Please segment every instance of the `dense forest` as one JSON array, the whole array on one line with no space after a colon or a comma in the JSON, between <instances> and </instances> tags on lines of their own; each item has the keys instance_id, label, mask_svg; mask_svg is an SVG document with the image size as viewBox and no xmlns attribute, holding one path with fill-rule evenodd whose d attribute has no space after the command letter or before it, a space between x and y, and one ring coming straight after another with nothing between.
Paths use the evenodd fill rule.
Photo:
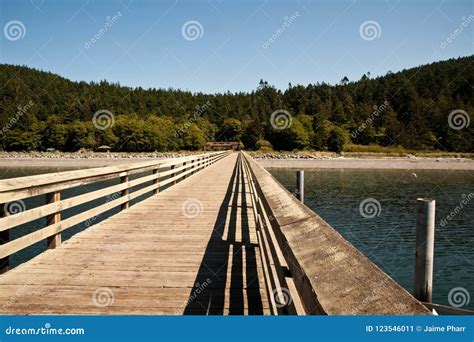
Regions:
<instances>
[{"instance_id":1,"label":"dense forest","mask_svg":"<svg viewBox=\"0 0 474 342\"><path fill-rule=\"evenodd\" d=\"M212 95L172 89L153 89L131 88L103 81L99 83L74 82L54 74L22 66L0 64L0 150L44 150L52 148L65 151L75 151L81 148L93 149L107 144L117 151L166 151L182 149L191 150L200 149L208 141L240 141L246 149L266 149L285 150L306 149L340 151L350 145L367 145L396 146L412 149L455 151L474 151L474 133L468 122L474 107L474 55L430 64L374 78L368 72L358 80L350 80L343 76L339 85L320 83L303 86L290 84L284 92L261 80L252 93L225 93Z\"/></svg>"}]
</instances>

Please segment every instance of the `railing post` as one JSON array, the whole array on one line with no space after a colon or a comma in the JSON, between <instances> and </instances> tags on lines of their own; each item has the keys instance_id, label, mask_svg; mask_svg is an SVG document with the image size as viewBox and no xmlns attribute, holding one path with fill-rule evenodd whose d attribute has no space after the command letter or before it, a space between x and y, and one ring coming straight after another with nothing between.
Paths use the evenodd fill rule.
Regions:
<instances>
[{"instance_id":1,"label":"railing post","mask_svg":"<svg viewBox=\"0 0 474 342\"><path fill-rule=\"evenodd\" d=\"M186 172L186 168L185 165L186 167L186 162L183 162L183 166L184 170L183 168L183 173ZM183 180L186 179L187 176L185 174L183 177Z\"/></svg>"},{"instance_id":2,"label":"railing post","mask_svg":"<svg viewBox=\"0 0 474 342\"><path fill-rule=\"evenodd\" d=\"M154 169L153 170L153 175L157 175L157 177L154 181L153 179L153 184L155 185L159 184L159 170L158 167ZM159 190L159 185L158 186L154 191L153 189L153 193L154 195L158 194L160 189Z\"/></svg>"},{"instance_id":3,"label":"railing post","mask_svg":"<svg viewBox=\"0 0 474 342\"><path fill-rule=\"evenodd\" d=\"M435 200L419 198L417 202L416 244L415 262L414 283L414 296L419 300L425 302L432 302L433 271L434 251L435 219Z\"/></svg>"},{"instance_id":4,"label":"railing post","mask_svg":"<svg viewBox=\"0 0 474 342\"><path fill-rule=\"evenodd\" d=\"M49 249L53 249L60 246L61 244L61 232L59 232L47 238L47 248ZM59 211L47 216L47 226L55 224L61 221L61 212ZM59 191L54 192L46 194L46 203L50 204L51 203L58 202L61 200L61 196Z\"/></svg>"},{"instance_id":5,"label":"railing post","mask_svg":"<svg viewBox=\"0 0 474 342\"><path fill-rule=\"evenodd\" d=\"M296 187L297 197L303 204L304 202L304 171L302 170L298 170L296 176Z\"/></svg>"},{"instance_id":6,"label":"railing post","mask_svg":"<svg viewBox=\"0 0 474 342\"><path fill-rule=\"evenodd\" d=\"M127 175L123 176L120 178L120 182L123 184L124 183L128 183L129 179L128 173ZM121 204L121 210L125 210L125 209L129 208L129 201L127 201ZM127 188L121 191L121 195L122 197L130 195L129 194L129 189Z\"/></svg>"},{"instance_id":7,"label":"railing post","mask_svg":"<svg viewBox=\"0 0 474 342\"><path fill-rule=\"evenodd\" d=\"M173 179L176 175L176 173L172 173L171 176ZM175 167L175 165L171 165L170 169L174 169ZM176 180L173 180L172 183L174 185L176 184Z\"/></svg>"},{"instance_id":8,"label":"railing post","mask_svg":"<svg viewBox=\"0 0 474 342\"><path fill-rule=\"evenodd\" d=\"M7 272L9 269L9 256L4 257L6 258L1 258L0 261L0 274ZM0 246L9 242L9 230L5 230L5 231L0 232ZM8 215L8 212L5 211L5 205L7 204L0 204L0 218L4 217Z\"/></svg>"}]
</instances>

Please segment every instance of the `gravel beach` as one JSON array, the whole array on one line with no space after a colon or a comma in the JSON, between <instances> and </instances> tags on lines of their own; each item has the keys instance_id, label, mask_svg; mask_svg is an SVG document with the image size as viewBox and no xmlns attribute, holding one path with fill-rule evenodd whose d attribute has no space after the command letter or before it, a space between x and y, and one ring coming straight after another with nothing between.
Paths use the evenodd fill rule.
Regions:
<instances>
[{"instance_id":1,"label":"gravel beach","mask_svg":"<svg viewBox=\"0 0 474 342\"><path fill-rule=\"evenodd\" d=\"M422 169L445 170L474 170L474 159L464 158L434 158L410 156L406 157L353 157L329 156L313 156L298 154L256 153L254 152L250 154L263 166L267 168L308 168L341 169ZM35 167L55 167L86 168L142 162L148 160L161 160L169 158L180 157L192 154L192 153L102 153L86 152L82 153L38 152L25 153L21 152L7 153L3 151L0 155L0 167L24 168Z\"/></svg>"}]
</instances>

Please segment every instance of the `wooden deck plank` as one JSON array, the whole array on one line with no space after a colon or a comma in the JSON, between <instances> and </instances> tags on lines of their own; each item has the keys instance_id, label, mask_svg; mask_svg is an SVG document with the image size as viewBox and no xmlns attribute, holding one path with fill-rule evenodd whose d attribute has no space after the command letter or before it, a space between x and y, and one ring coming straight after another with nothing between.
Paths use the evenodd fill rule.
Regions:
<instances>
[{"instance_id":1,"label":"wooden deck plank","mask_svg":"<svg viewBox=\"0 0 474 342\"><path fill-rule=\"evenodd\" d=\"M247 180L239 166L238 155L234 153L172 187L77 234L57 248L46 252L0 276L0 300L5 304L0 307L0 314L266 314L270 312L262 270ZM111 302L104 306L95 304L96 291L102 300Z\"/></svg>"}]
</instances>

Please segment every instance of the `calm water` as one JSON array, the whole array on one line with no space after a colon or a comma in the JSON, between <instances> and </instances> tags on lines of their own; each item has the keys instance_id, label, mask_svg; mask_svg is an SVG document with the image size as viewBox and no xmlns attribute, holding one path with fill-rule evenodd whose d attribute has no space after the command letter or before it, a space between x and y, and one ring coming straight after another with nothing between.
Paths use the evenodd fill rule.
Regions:
<instances>
[{"instance_id":1,"label":"calm water","mask_svg":"<svg viewBox=\"0 0 474 342\"><path fill-rule=\"evenodd\" d=\"M474 309L474 198L466 196L472 200L442 227L441 220L457 207L467 194L474 193L474 171L440 171L416 170L414 175L412 171L390 170L349 170L305 169L305 203L375 263L411 293L413 289L413 284L416 214L416 198L421 197L430 197L436 199L435 273L434 278L434 302L448 305L448 294L452 288L463 287L470 293L470 303L463 308ZM290 192L295 190L296 169L268 169ZM362 216L359 209L360 203L369 198L376 199L381 205L376 210L379 214L370 219Z\"/></svg>"},{"instance_id":2,"label":"calm water","mask_svg":"<svg viewBox=\"0 0 474 342\"><path fill-rule=\"evenodd\" d=\"M463 307L474 310L474 198L443 227L440 223L441 219L460 206L463 196L474 192L474 171L437 171L417 170L415 175L410 171L374 170L327 170L305 169L305 203L316 212L375 263L410 292L412 292L415 236L416 204L416 197L431 197L437 200L436 222L434 302L448 304L448 294L451 289L461 287L467 289L471 298L470 303ZM50 168L26 168L22 169L0 168L0 179L60 171L66 169ZM294 191L295 183L295 169L268 169L289 191ZM42 252L47 245L44 241L32 246L13 256L10 260L14 266ZM376 199L380 204L379 215L372 218L363 217L359 210L360 203L369 198ZM119 211L115 209L79 225L63 233L63 240ZM12 239L45 226L44 220L38 220L11 230ZM75 196L86 191L92 191L99 187L118 183L116 180L98 183L81 188L74 188L64 192L63 198ZM105 202L104 198L62 213L64 219L84 210L91 208ZM25 201L27 209L43 204L44 196Z\"/></svg>"}]
</instances>

